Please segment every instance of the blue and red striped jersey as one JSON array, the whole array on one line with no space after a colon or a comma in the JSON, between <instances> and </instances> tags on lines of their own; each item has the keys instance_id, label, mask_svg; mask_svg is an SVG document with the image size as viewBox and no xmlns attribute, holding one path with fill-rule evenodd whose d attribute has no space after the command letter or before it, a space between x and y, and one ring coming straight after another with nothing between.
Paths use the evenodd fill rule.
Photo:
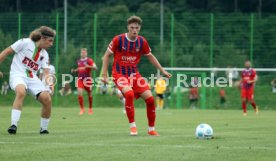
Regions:
<instances>
[{"instance_id":1,"label":"blue and red striped jersey","mask_svg":"<svg viewBox=\"0 0 276 161\"><path fill-rule=\"evenodd\" d=\"M118 73L126 76L130 76L133 73L138 73L137 64L139 64L141 57L141 55L146 55L151 53L151 50L147 41L144 37L140 36L137 36L136 40L132 41L127 37L127 33L126 33L115 36L111 42L108 47L108 50L114 54L114 60L112 68L112 73Z\"/></svg>"},{"instance_id":2,"label":"blue and red striped jersey","mask_svg":"<svg viewBox=\"0 0 276 161\"><path fill-rule=\"evenodd\" d=\"M241 74L242 80L242 88L245 89L249 89L254 87L254 83L248 83L248 81L254 80L257 75L255 70L251 68L249 69L244 69L242 72L242 76Z\"/></svg>"}]
</instances>

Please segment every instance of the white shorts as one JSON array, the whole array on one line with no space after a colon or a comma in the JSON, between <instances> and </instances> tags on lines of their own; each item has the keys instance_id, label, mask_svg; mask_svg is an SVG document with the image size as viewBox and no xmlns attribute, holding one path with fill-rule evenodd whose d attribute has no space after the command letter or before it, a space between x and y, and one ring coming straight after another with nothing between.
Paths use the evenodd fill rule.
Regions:
<instances>
[{"instance_id":1,"label":"white shorts","mask_svg":"<svg viewBox=\"0 0 276 161\"><path fill-rule=\"evenodd\" d=\"M46 87L38 77L35 77L31 78L20 75L14 74L10 74L10 79L9 83L12 90L15 90L16 86L20 84L23 84L25 87L28 93L34 96L35 97L40 93L44 91L51 93L51 91L49 87Z\"/></svg>"}]
</instances>

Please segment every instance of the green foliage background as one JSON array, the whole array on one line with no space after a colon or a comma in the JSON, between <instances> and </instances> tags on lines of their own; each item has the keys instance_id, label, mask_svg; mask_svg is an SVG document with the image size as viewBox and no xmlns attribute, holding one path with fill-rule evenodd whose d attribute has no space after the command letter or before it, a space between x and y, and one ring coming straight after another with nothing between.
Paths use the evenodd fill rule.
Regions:
<instances>
[{"instance_id":1,"label":"green foliage background","mask_svg":"<svg viewBox=\"0 0 276 161\"><path fill-rule=\"evenodd\" d=\"M53 65L58 65L58 89L61 85L61 74L70 73L71 68L76 67L76 61L79 57L79 52L80 48L84 47L88 48L89 56L93 58L98 66L99 70L95 72L94 76L99 76L101 67L101 59L109 43L115 35L126 32L126 19L131 15L139 15L143 20L143 25L140 34L148 40L154 54L163 66L184 67L211 67L211 60L213 60L213 67L243 67L243 61L250 58L250 43L253 42L253 66L259 68L276 68L276 50L276 15L273 11L276 3L271 3L268 1L263 1L263 11L261 14L252 8L258 4L257 1L252 1L246 6L244 2L238 1L239 10L235 10L231 1L217 1L203 2L186 0L184 1L166 1L164 8L164 41L162 45L160 42L160 3L156 1L137 1L133 2L128 0L114 1L109 0L93 3L86 1L72 1L68 0L68 30L67 35L68 39L66 53L64 49L64 23L63 7L59 2L56 7L49 10L46 9L49 4L45 4L44 10L36 11L35 8L25 8L25 4L21 6L22 8L21 12L16 12L7 1L3 2L6 6L11 6L9 10L2 9L0 16L0 50L3 50L17 40L18 38L27 37L32 30L42 25L46 25L56 28L56 19L59 22L57 42L58 40L58 48L55 44L49 51L51 61ZM145 76L156 73L156 69L143 57L139 66L141 73ZM271 72L260 72L258 85L268 86L271 80L275 77L275 73ZM4 78L0 80L0 85L4 81L8 81L9 70L12 58L10 55L4 62L0 64L0 69L4 74ZM214 16L213 27L213 46L211 46L211 16L212 12ZM254 17L252 20L249 12L253 12ZM59 54L58 60L56 58L57 50ZM40 8L40 3L38 3L36 9ZM19 16L21 16L20 26L19 28ZM213 57L209 56L212 49ZM35 13L29 13L33 9ZM224 76L223 71L219 75ZM253 29L253 35L250 34ZM253 20L253 28L251 24Z\"/></svg>"}]
</instances>

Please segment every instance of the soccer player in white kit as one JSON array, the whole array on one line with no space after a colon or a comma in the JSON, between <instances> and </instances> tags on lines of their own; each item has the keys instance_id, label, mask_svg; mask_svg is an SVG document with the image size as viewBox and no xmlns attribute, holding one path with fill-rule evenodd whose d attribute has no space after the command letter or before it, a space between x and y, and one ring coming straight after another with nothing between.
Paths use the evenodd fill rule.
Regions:
<instances>
[{"instance_id":1,"label":"soccer player in white kit","mask_svg":"<svg viewBox=\"0 0 276 161\"><path fill-rule=\"evenodd\" d=\"M8 134L16 134L18 122L20 118L22 109L23 101L25 97L27 92L35 97L42 105L41 117L40 124L40 134L48 134L48 126L50 118L51 112L52 103L50 94L53 88L53 84L46 79L49 75L49 64L48 66L49 57L46 49L52 46L56 32L49 27L45 26L41 26L41 27L31 32L29 38L24 38L17 41L9 47L2 51L0 55L0 66L2 61L8 56L14 53L10 71L10 86L15 92L16 96L14 101L12 110L11 115L11 125L8 129ZM40 68L44 68L44 74L47 86L45 86L42 82L37 76L37 72Z\"/></svg>"}]
</instances>

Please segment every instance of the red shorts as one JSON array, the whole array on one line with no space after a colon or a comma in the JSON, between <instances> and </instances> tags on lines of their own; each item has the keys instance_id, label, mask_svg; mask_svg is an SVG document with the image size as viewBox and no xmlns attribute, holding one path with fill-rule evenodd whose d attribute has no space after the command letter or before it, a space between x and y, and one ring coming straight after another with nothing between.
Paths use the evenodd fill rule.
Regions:
<instances>
[{"instance_id":1,"label":"red shorts","mask_svg":"<svg viewBox=\"0 0 276 161\"><path fill-rule=\"evenodd\" d=\"M254 98L254 88L244 89L243 87L241 90L241 97L246 99L249 100L253 100Z\"/></svg>"},{"instance_id":2,"label":"red shorts","mask_svg":"<svg viewBox=\"0 0 276 161\"><path fill-rule=\"evenodd\" d=\"M147 90L150 90L149 86L147 82L140 74L136 74L135 76L131 77L124 76L121 74L116 74L118 73L114 74L113 75L113 80L117 88L121 91L122 91L123 87L128 86L130 86L133 90L136 99L138 99L139 98L141 94Z\"/></svg>"},{"instance_id":3,"label":"red shorts","mask_svg":"<svg viewBox=\"0 0 276 161\"><path fill-rule=\"evenodd\" d=\"M85 78L87 79L78 78L77 87L80 88L84 89L88 92L91 92L92 90L92 84L93 86L92 78L90 77Z\"/></svg>"}]
</instances>

